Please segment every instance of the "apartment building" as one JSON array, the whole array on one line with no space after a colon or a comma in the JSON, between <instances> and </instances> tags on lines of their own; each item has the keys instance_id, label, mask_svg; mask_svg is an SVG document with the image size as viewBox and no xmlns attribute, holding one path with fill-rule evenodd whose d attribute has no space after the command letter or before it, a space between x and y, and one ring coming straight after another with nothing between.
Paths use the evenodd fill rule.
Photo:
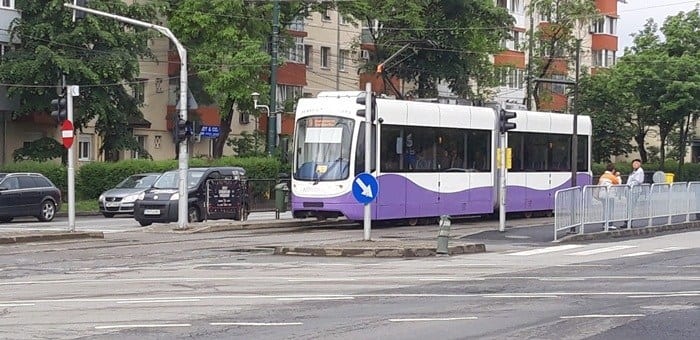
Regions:
<instances>
[{"instance_id":1,"label":"apartment building","mask_svg":"<svg viewBox=\"0 0 700 340\"><path fill-rule=\"evenodd\" d=\"M519 107L525 104L527 65L530 61L527 48L528 38L530 29L538 30L546 28L550 23L550 13L535 13L530 17L527 10L533 0L496 0L496 5L507 9L516 21L511 33L513 38L502 42L503 51L494 57L494 64L507 67L500 75L500 85L496 90L495 100L506 107ZM574 32L574 37L581 40L580 67L589 69L592 73L601 68L610 67L615 64L618 48L617 25L618 17L617 8L619 0L595 0L595 5L602 17L579 26L578 30ZM545 86L550 94L550 99L537 109L543 111L554 111L563 112L568 110L568 99L566 85L560 84L550 84ZM550 73L547 77L553 79L574 79L574 59L572 55L561 59L554 59Z\"/></svg>"}]
</instances>

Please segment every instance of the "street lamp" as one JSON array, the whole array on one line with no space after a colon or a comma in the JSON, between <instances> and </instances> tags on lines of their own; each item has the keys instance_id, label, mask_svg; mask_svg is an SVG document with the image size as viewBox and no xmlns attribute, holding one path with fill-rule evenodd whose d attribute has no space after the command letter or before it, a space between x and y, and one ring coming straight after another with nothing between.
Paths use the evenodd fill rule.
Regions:
<instances>
[{"instance_id":1,"label":"street lamp","mask_svg":"<svg viewBox=\"0 0 700 340\"><path fill-rule=\"evenodd\" d=\"M273 116L279 112L272 112L269 106L267 105L258 104L258 102L260 95L258 92L254 92L251 94L254 104L254 109L258 109L263 108L267 111L268 123L268 130L270 129L272 122ZM272 155L272 153L276 143L276 139L274 136L274 130L272 133L273 138L268 138L267 148L268 152L268 155Z\"/></svg>"}]
</instances>

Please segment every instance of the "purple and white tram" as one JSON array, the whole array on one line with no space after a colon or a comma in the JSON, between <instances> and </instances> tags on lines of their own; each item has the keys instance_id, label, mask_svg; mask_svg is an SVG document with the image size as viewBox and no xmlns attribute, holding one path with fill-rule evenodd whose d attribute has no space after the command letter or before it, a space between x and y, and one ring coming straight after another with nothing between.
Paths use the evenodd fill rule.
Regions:
<instances>
[{"instance_id":1,"label":"purple and white tram","mask_svg":"<svg viewBox=\"0 0 700 340\"><path fill-rule=\"evenodd\" d=\"M491 108L384 99L377 99L375 120L372 129L372 172L379 182L379 192L372 206L372 219L380 220L432 218L442 215L459 216L492 214L498 210L498 172L495 153L499 140L497 112ZM352 195L352 181L356 175L364 171L364 119L356 113L365 107L355 103L360 91L343 92L322 92L315 98L301 98L297 104L292 175L292 210L294 217L315 216L321 218L344 216L350 220L363 220L363 205L357 202ZM571 170L570 153L573 115L515 110L517 128L507 132L508 147L512 148L512 166L506 174L506 212L552 211L554 205L554 192L570 186ZM590 184L591 122L589 116L578 116L578 185Z\"/></svg>"}]
</instances>

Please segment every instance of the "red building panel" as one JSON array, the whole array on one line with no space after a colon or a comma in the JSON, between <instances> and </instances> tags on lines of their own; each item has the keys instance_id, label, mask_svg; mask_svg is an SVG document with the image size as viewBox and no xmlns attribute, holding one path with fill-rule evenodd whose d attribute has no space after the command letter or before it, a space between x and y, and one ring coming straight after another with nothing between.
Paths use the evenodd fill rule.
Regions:
<instances>
[{"instance_id":1,"label":"red building panel","mask_svg":"<svg viewBox=\"0 0 700 340\"><path fill-rule=\"evenodd\" d=\"M619 37L605 34L593 34L592 39L591 50L596 51L601 50L618 51L618 38Z\"/></svg>"},{"instance_id":2,"label":"red building panel","mask_svg":"<svg viewBox=\"0 0 700 340\"><path fill-rule=\"evenodd\" d=\"M596 0L595 3L600 12L601 13L608 16L617 17L617 8L618 4L617 4L619 0Z\"/></svg>"},{"instance_id":3,"label":"red building panel","mask_svg":"<svg viewBox=\"0 0 700 340\"><path fill-rule=\"evenodd\" d=\"M280 84L302 86L307 86L306 77L306 65L299 63L293 63L287 62L277 69L277 82Z\"/></svg>"},{"instance_id":4,"label":"red building panel","mask_svg":"<svg viewBox=\"0 0 700 340\"><path fill-rule=\"evenodd\" d=\"M521 69L525 68L525 52L513 51L508 50L500 53L494 57L494 64L497 66L502 66L506 65Z\"/></svg>"}]
</instances>

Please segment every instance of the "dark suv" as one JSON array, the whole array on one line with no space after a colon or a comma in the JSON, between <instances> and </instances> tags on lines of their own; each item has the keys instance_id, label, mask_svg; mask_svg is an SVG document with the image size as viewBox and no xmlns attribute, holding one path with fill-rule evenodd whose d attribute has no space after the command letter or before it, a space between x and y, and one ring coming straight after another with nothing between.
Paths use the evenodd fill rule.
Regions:
<instances>
[{"instance_id":1,"label":"dark suv","mask_svg":"<svg viewBox=\"0 0 700 340\"><path fill-rule=\"evenodd\" d=\"M230 219L241 220L247 218L249 207L245 169L238 167L212 167L208 168L192 168L188 170L188 222L200 222L206 219ZM179 170L167 171L159 177L150 189L141 194L136 201L134 207L134 218L143 226L147 226L153 223L163 223L178 222L178 207L179 195L178 190ZM224 182L228 183L222 192L219 188L215 191L210 189L208 198L207 184L213 185ZM222 209L216 204L220 201L225 201L226 206ZM223 191L228 195L224 198L220 196ZM207 209L211 206L218 209Z\"/></svg>"},{"instance_id":2,"label":"dark suv","mask_svg":"<svg viewBox=\"0 0 700 340\"><path fill-rule=\"evenodd\" d=\"M41 221L47 222L53 220L60 206L61 198L60 190L48 179L42 175L37 173L0 173L0 222L9 222L15 217L32 216L36 217Z\"/></svg>"}]
</instances>

